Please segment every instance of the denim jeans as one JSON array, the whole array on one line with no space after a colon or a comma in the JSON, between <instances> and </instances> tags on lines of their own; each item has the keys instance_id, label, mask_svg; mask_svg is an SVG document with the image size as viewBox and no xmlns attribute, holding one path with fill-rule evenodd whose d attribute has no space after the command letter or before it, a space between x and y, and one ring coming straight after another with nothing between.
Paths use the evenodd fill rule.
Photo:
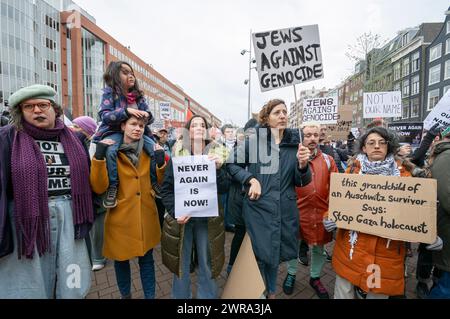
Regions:
<instances>
[{"instance_id":1,"label":"denim jeans","mask_svg":"<svg viewBox=\"0 0 450 319\"><path fill-rule=\"evenodd\" d=\"M110 139L115 141L115 144L111 145L107 148L106 157L107 166L108 172L109 186L116 186L119 184L118 177L117 164L118 152L119 148L123 141L123 133L115 133L105 137L105 139ZM144 135L144 144L143 148L146 153L154 160L154 148L155 142L148 136ZM156 182L156 162L152 159L150 171L151 183Z\"/></svg>"},{"instance_id":2,"label":"denim jeans","mask_svg":"<svg viewBox=\"0 0 450 319\"><path fill-rule=\"evenodd\" d=\"M138 258L138 262L140 270L141 281L144 293L145 299L155 299L155 272L153 254L153 250L149 250L144 256ZM131 292L131 272L130 267L129 260L124 261L115 261L114 264L115 271L117 283L122 297L130 296Z\"/></svg>"},{"instance_id":3,"label":"denim jeans","mask_svg":"<svg viewBox=\"0 0 450 319\"><path fill-rule=\"evenodd\" d=\"M198 262L197 285L197 299L218 299L218 291L216 282L212 277L211 265L210 261L211 257L209 249L208 230L208 225L207 218L192 218L184 227L183 249L181 259L182 274L180 279L175 274L173 279L172 296L175 299L188 299L192 298L190 271L191 254L194 241L196 246Z\"/></svg>"},{"instance_id":4,"label":"denim jeans","mask_svg":"<svg viewBox=\"0 0 450 319\"><path fill-rule=\"evenodd\" d=\"M75 240L72 207L72 199L67 195L50 198L48 202L50 222L50 250L40 257L36 250L32 260L23 257L18 260L18 246L16 238L16 228L13 226L14 252L0 259L0 299L50 299L54 298L61 299L82 299L88 294L91 284L91 266L85 240ZM13 205L11 201L9 208L12 226L14 223Z\"/></svg>"},{"instance_id":5,"label":"denim jeans","mask_svg":"<svg viewBox=\"0 0 450 319\"><path fill-rule=\"evenodd\" d=\"M103 246L104 226L104 222L106 213L97 214L89 234L90 238L91 250L91 260L94 265L101 264L105 264L106 260L102 253Z\"/></svg>"},{"instance_id":6,"label":"denim jeans","mask_svg":"<svg viewBox=\"0 0 450 319\"><path fill-rule=\"evenodd\" d=\"M278 266L274 267L272 267L262 262L258 261L257 261L261 274L265 283L266 289L266 293L269 294L276 294L277 282Z\"/></svg>"},{"instance_id":7,"label":"denim jeans","mask_svg":"<svg viewBox=\"0 0 450 319\"><path fill-rule=\"evenodd\" d=\"M450 272L444 271L441 270L441 275L437 283L432 289L428 297L430 299L450 299Z\"/></svg>"}]
</instances>

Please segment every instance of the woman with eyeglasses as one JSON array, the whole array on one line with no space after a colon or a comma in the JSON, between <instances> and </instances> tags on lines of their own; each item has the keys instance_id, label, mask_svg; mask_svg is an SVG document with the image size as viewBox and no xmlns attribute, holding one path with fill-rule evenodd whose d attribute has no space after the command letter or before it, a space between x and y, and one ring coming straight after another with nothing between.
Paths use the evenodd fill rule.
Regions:
<instances>
[{"instance_id":1,"label":"woman with eyeglasses","mask_svg":"<svg viewBox=\"0 0 450 319\"><path fill-rule=\"evenodd\" d=\"M0 129L0 299L8 298L23 299L42 299L53 298L72 299L85 297L90 287L91 267L85 240L88 235L93 219L92 193L89 182L89 158L82 144L62 120L63 110L56 102L56 91L50 87L42 85L34 85L17 90L9 99L11 114L11 124Z\"/></svg>"},{"instance_id":2,"label":"woman with eyeglasses","mask_svg":"<svg viewBox=\"0 0 450 319\"><path fill-rule=\"evenodd\" d=\"M399 296L404 294L405 285L404 276L405 242L385 238L356 231L351 231L343 229L338 229L333 254L332 264L336 274L334 299L355 299L355 290L360 291L362 296L368 299L387 299L391 296ZM406 177L412 175L406 166L396 161L394 156L399 146L396 135L382 127L374 127L360 137L358 155L350 161L346 171L347 174L398 176ZM373 276L373 272L368 272L370 265L379 265L380 284L375 287L368 287L369 276ZM330 232L336 229L335 221L324 220L325 229ZM428 249L438 249L442 242L438 237L436 243L428 245Z\"/></svg>"}]
</instances>

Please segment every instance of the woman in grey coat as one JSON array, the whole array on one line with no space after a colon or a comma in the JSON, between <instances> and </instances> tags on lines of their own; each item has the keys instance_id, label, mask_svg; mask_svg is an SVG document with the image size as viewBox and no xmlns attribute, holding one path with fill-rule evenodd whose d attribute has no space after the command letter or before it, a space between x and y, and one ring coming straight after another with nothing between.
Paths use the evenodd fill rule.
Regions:
<instances>
[{"instance_id":1,"label":"woman in grey coat","mask_svg":"<svg viewBox=\"0 0 450 319\"><path fill-rule=\"evenodd\" d=\"M240 183L248 190L243 201L243 213L246 227L252 242L253 249L263 278L265 282L267 298L274 298L276 291L276 281L279 263L297 257L299 219L296 197L295 186L305 186L310 182L311 178L308 162L310 154L309 150L301 145L297 130L287 129L288 116L285 102L277 99L268 102L263 108L259 114L260 127L255 135L248 138L235 151L231 156L227 169L232 178Z\"/></svg>"}]
</instances>

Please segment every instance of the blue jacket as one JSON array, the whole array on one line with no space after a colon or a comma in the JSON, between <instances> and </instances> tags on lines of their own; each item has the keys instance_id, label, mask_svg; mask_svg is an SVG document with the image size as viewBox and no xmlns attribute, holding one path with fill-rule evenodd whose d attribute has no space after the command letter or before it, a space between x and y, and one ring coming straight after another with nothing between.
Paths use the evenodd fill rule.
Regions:
<instances>
[{"instance_id":1,"label":"blue jacket","mask_svg":"<svg viewBox=\"0 0 450 319\"><path fill-rule=\"evenodd\" d=\"M104 91L99 109L98 115L101 120L101 124L93 138L93 142L97 143L108 135L119 132L121 132L121 123L125 121L129 118L127 111L127 98L123 95L118 95L114 93L111 87L107 87L102 90ZM153 116L149 109L148 105L145 100L145 98L142 98L136 102L139 110L149 112L149 119L148 124L145 128L144 134L153 138L148 126L154 122Z\"/></svg>"}]
</instances>

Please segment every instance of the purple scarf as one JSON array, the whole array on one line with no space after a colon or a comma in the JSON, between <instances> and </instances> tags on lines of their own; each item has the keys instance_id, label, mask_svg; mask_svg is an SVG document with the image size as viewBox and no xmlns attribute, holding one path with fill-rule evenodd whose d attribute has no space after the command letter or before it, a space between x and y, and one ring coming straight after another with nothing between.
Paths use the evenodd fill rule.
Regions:
<instances>
[{"instance_id":1,"label":"purple scarf","mask_svg":"<svg viewBox=\"0 0 450 319\"><path fill-rule=\"evenodd\" d=\"M81 144L60 119L56 119L55 129L40 129L24 121L22 122L23 130L17 131L13 142L12 151L11 170L14 198L14 215L18 246L19 260L22 255L29 259L33 258L35 245L40 257L46 252L50 251L50 234L48 198L48 179L46 163L42 154L35 140L46 140L58 137L62 144L70 166L71 189L73 218L75 229L75 239L80 239L86 236L93 221L93 209L91 189L89 185L89 169L87 156L83 156L86 152Z\"/></svg>"}]
</instances>

